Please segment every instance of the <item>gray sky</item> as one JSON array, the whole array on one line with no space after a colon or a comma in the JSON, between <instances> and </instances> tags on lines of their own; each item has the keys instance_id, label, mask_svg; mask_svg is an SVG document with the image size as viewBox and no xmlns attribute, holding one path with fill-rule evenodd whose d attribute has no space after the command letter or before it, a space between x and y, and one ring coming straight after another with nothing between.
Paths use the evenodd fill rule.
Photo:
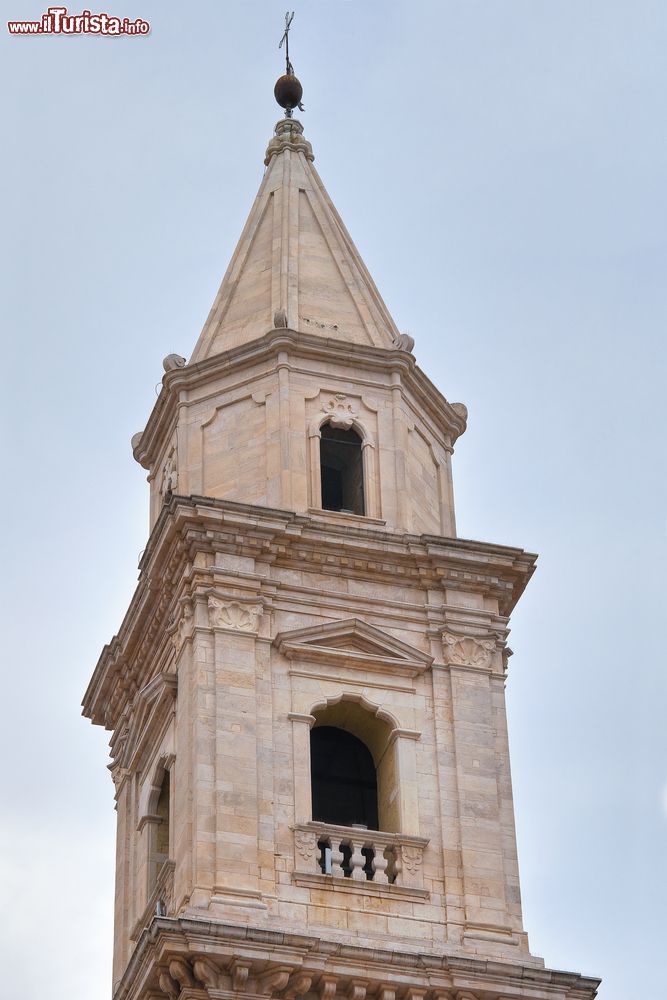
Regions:
<instances>
[{"instance_id":1,"label":"gray sky","mask_svg":"<svg viewBox=\"0 0 667 1000\"><path fill-rule=\"evenodd\" d=\"M418 362L447 397L470 407L469 429L457 446L454 468L459 534L539 551L539 569L514 616L508 702L524 911L532 949L550 965L603 976L602 1000L636 1000L664 989L667 804L667 687L664 662L665 493L664 460L667 6L663 0L309 0L298 5L290 53L305 90L303 120L321 174L400 328L415 335ZM115 813L107 765L106 735L79 718L79 702L102 646L114 633L130 600L147 531L148 489L128 443L151 412L164 354L191 352L261 179L263 152L279 113L272 96L285 0L187 3L124 0L101 9L152 22L148 38L9 38L4 21L41 15L47 3L3 0L0 61L5 124L2 175L3 432L5 439L3 618L0 852L3 994L29 1000L101 1000L109 996Z\"/></svg>"}]
</instances>

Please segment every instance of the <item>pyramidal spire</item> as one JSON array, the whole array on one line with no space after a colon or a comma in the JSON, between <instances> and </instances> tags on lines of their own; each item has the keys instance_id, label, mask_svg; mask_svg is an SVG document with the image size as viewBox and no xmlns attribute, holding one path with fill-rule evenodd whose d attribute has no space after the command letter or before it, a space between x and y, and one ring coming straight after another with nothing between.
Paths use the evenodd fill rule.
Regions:
<instances>
[{"instance_id":1,"label":"pyramidal spire","mask_svg":"<svg viewBox=\"0 0 667 1000\"><path fill-rule=\"evenodd\" d=\"M266 172L240 239L190 361L198 361L257 339L278 326L301 332L358 344L394 349L400 335L376 287L314 167L312 146L303 135L303 125L291 116L292 109L299 106L302 90L297 78L286 73L276 84L276 97L286 109L286 117L277 123L265 157Z\"/></svg>"}]
</instances>

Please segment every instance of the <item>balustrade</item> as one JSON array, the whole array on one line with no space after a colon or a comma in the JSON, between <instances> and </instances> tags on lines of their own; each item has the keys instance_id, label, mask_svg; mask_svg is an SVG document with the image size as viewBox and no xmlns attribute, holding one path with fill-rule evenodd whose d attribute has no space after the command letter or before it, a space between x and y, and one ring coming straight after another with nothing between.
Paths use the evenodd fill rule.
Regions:
<instances>
[{"instance_id":1,"label":"balustrade","mask_svg":"<svg viewBox=\"0 0 667 1000\"><path fill-rule=\"evenodd\" d=\"M344 827L315 822L299 826L295 830L295 843L298 873L330 876L334 879L350 879L356 882L421 888L423 884L421 867L423 850L428 841L418 838L372 830L362 827Z\"/></svg>"}]
</instances>

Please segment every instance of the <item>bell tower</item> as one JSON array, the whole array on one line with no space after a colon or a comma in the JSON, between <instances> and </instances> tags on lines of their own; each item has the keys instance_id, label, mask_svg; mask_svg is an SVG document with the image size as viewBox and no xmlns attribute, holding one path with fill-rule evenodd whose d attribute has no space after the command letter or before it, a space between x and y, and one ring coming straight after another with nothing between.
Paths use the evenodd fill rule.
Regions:
<instances>
[{"instance_id":1,"label":"bell tower","mask_svg":"<svg viewBox=\"0 0 667 1000\"><path fill-rule=\"evenodd\" d=\"M297 1000L510 1000L593 1000L599 980L548 970L530 951L522 922L504 698L509 617L533 571L536 557L517 548L461 539L456 536L451 468L453 447L466 426L466 406L448 402L415 363L412 338L399 332L313 166L313 151L293 113L302 93L289 62L275 93L287 111L267 146L265 174L241 237L191 359L167 355L161 392L144 430L132 439L134 456L149 473L151 530L133 599L117 634L103 650L84 699L84 715L109 730L118 823L113 987L115 1000Z\"/></svg>"}]
</instances>

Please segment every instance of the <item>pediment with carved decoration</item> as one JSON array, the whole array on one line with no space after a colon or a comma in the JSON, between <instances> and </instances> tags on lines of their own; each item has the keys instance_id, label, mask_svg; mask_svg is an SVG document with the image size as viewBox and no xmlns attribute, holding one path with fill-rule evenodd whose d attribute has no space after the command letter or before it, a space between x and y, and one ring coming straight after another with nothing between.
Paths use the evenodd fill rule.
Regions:
<instances>
[{"instance_id":1,"label":"pediment with carved decoration","mask_svg":"<svg viewBox=\"0 0 667 1000\"><path fill-rule=\"evenodd\" d=\"M274 646L289 659L307 662L317 661L337 665L355 665L364 669L385 672L389 670L415 676L429 669L433 661L432 657L411 645L390 635L383 630L359 618L352 618L279 633L274 640Z\"/></svg>"}]
</instances>

